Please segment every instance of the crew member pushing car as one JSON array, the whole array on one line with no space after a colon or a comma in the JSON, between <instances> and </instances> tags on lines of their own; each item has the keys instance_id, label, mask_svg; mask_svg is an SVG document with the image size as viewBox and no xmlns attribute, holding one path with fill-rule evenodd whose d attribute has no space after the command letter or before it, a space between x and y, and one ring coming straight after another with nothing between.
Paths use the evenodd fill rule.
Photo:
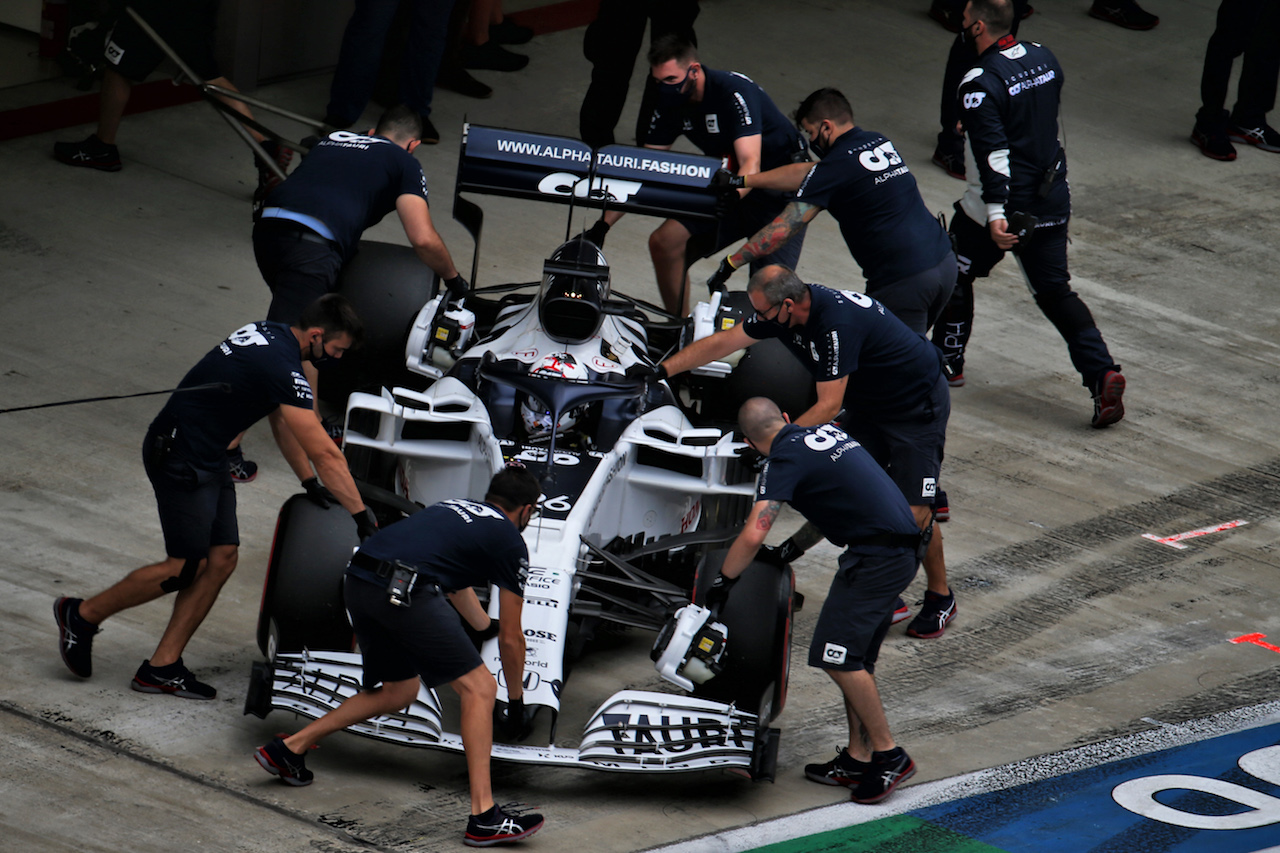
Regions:
<instances>
[{"instance_id":1,"label":"crew member pushing car","mask_svg":"<svg viewBox=\"0 0 1280 853\"><path fill-rule=\"evenodd\" d=\"M951 403L939 351L868 295L804 283L789 269L772 265L752 276L746 289L756 315L739 324L696 341L663 361L656 370L661 379L706 364L769 337L779 338L816 380L817 403L794 419L801 426L819 426L840 417L840 426L867 448L905 495L921 530L931 525ZM923 562L928 582L924 605L906 629L910 636L929 639L941 636L956 613L956 601L948 585L941 535L934 534Z\"/></svg>"},{"instance_id":2,"label":"crew member pushing car","mask_svg":"<svg viewBox=\"0 0 1280 853\"><path fill-rule=\"evenodd\" d=\"M707 594L707 607L723 606L732 587L755 558L784 503L789 503L829 540L846 548L820 613L810 646L809 665L825 670L841 689L849 724L849 743L830 762L806 765L805 776L822 784L847 786L855 803L878 803L915 772L914 762L892 737L873 676L879 648L892 622L896 600L916 575L921 543L932 530L921 532L903 495L863 446L834 424L806 427L791 424L770 399L759 397L748 400L739 411L739 425L749 445L768 458L758 479L757 500ZM794 553L803 548L783 545Z\"/></svg>"},{"instance_id":3,"label":"crew member pushing car","mask_svg":"<svg viewBox=\"0 0 1280 853\"><path fill-rule=\"evenodd\" d=\"M470 846L485 846L527 838L544 824L541 814L510 815L494 804L489 768L497 685L464 628L463 617L476 630L492 632L495 627L483 612L472 586L492 583L498 587L499 609L496 632L509 703L502 721L507 737L520 740L529 732L523 705L525 639L522 630L523 589L528 569L528 551L521 534L530 521L540 495L539 481L523 467L508 467L493 476L483 502L459 499L442 501L376 533L351 558L344 580L345 602L363 658L363 689L291 737L277 737L256 751L258 764L290 785L303 786L313 782L313 774L305 765L305 752L326 735L377 716L406 708L418 695L420 682L432 689L449 682L460 696L462 737L470 780L471 814L463 842Z\"/></svg>"},{"instance_id":4,"label":"crew member pushing car","mask_svg":"<svg viewBox=\"0 0 1280 853\"><path fill-rule=\"evenodd\" d=\"M230 335L188 372L148 429L143 445L144 468L155 492L167 557L160 562L137 569L105 591L86 600L62 596L54 604L62 659L74 674L87 679L92 673L91 646L101 622L119 612L176 591L172 616L155 651L138 669L130 685L135 691L199 699L214 699L217 691L186 668L181 655L237 565L239 540L235 490L227 465L225 447L236 436L266 415L283 455L309 492L322 491L316 472L331 492L325 492L351 513L362 538L377 528L371 512L364 507L343 455L313 414L313 393L302 372L303 363L341 356L363 336L363 326L345 299L335 293L313 303L294 326L266 321L249 323Z\"/></svg>"}]
</instances>

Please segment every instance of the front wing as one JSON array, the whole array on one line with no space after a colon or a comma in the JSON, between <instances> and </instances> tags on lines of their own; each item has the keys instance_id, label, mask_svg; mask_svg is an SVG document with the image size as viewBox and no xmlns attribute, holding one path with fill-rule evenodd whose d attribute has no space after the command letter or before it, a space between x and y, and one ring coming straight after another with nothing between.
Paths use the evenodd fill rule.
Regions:
<instances>
[{"instance_id":1,"label":"front wing","mask_svg":"<svg viewBox=\"0 0 1280 853\"><path fill-rule=\"evenodd\" d=\"M501 760L626 772L681 772L729 768L755 779L774 779L778 729L762 728L758 716L721 703L684 695L627 690L614 694L595 711L586 728L579 748L495 743L490 756ZM251 687L244 712L263 717L272 709L291 711L313 719L322 716L361 689L362 668L359 654L339 652L278 653L272 665L255 665L255 684ZM353 733L398 744L463 752L461 736L443 730L441 705L434 691L421 685L417 699L401 713L380 716L349 727Z\"/></svg>"}]
</instances>

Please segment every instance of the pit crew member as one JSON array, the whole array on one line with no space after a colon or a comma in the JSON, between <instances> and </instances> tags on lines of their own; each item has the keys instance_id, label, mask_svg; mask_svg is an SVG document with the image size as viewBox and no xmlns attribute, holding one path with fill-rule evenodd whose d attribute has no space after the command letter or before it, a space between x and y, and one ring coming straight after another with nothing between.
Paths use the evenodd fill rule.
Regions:
<instances>
[{"instance_id":1,"label":"pit crew member","mask_svg":"<svg viewBox=\"0 0 1280 853\"><path fill-rule=\"evenodd\" d=\"M738 267L775 252L826 208L838 222L846 244L866 279L865 292L881 302L911 329L924 336L949 299L956 277L956 263L946 231L926 208L914 178L890 140L881 134L855 126L851 103L835 88L822 88L805 97L795 112L796 121L809 138L809 148L820 160L815 164L794 164L751 175L717 174L718 182L727 186L794 192L795 197L774 220L754 235L750 241L724 258L707 285L718 289Z\"/></svg>"},{"instance_id":2,"label":"pit crew member","mask_svg":"<svg viewBox=\"0 0 1280 853\"><path fill-rule=\"evenodd\" d=\"M696 368L770 337L779 338L817 380L817 403L793 421L802 427L828 424L840 414L840 426L870 451L907 498L920 529L930 528L950 409L949 393L938 349L904 325L879 302L863 294L803 283L790 269L772 265L753 275L748 284L747 293L756 313L746 321L692 343L657 366L657 376L663 378ZM928 584L922 609L908 626L907 634L920 638L939 638L956 613L956 600L948 585L941 535L934 533L923 561Z\"/></svg>"},{"instance_id":3,"label":"pit crew member","mask_svg":"<svg viewBox=\"0 0 1280 853\"><path fill-rule=\"evenodd\" d=\"M208 700L217 697L215 688L200 681L183 663L182 651L208 613L237 564L239 539L235 491L224 453L229 441L266 415L282 453L307 490L337 501L350 512L363 539L377 527L371 512L363 504L343 456L314 415L312 390L302 373L302 362L340 357L360 340L364 329L347 300L335 294L316 301L293 327L267 321L246 324L212 350L188 372L148 429L142 448L144 466L155 493L167 557L162 561L135 570L108 589L88 599L61 597L54 603L62 660L74 674L86 679L92 675L91 645L101 623L112 615L175 591L173 614L154 652L138 669L130 685L134 691Z\"/></svg>"},{"instance_id":4,"label":"pit crew member","mask_svg":"<svg viewBox=\"0 0 1280 853\"><path fill-rule=\"evenodd\" d=\"M849 742L832 761L805 767L806 777L822 784L850 787L853 802L874 803L883 800L915 772L915 763L893 739L873 675L879 649L893 619L894 603L916 574L920 541L929 534L918 529L911 509L893 482L859 443L834 424L804 427L791 424L770 399L759 397L748 400L739 411L739 425L750 447L768 457L758 481L757 500L707 594L707 607L722 606L733 586L756 557L784 502L790 504L830 541L845 548L816 625L809 653L809 665L825 670L841 690L849 725Z\"/></svg>"},{"instance_id":5,"label":"pit crew member","mask_svg":"<svg viewBox=\"0 0 1280 853\"><path fill-rule=\"evenodd\" d=\"M256 759L264 769L295 787L311 784L314 773L305 766L305 752L325 736L362 721L405 708L417 697L421 683L432 689L449 682L461 698L461 730L470 781L471 816L463 839L468 846L485 846L527 838L543 825L542 814L509 815L494 803L489 777L497 684L468 636L460 617L485 619L472 586L495 583L499 597L498 642L509 701L503 723L506 735L520 739L528 733L523 706L524 639L521 616L529 553L521 535L534 513L540 493L538 478L522 467L507 467L493 476L483 501L443 500L375 534L354 553L344 579L344 598L364 661L363 689L292 736L278 737L256 751Z\"/></svg>"},{"instance_id":6,"label":"pit crew member","mask_svg":"<svg viewBox=\"0 0 1280 853\"><path fill-rule=\"evenodd\" d=\"M1037 43L1019 41L1010 34L1014 12L1009 0L973 0L965 8L962 25L980 53L975 66L965 75L958 91L964 128L976 167L968 192L956 203L951 228L961 269L953 295L932 335L947 357L953 385L962 385L964 352L973 327L973 280L987 276L1007 251L1013 251L1038 306L1065 340L1072 363L1094 398L1093 426L1100 429L1123 419L1126 380L1115 363L1087 305L1070 287L1067 252L1070 200L1065 153L1057 132L1063 71L1053 53Z\"/></svg>"},{"instance_id":7,"label":"pit crew member","mask_svg":"<svg viewBox=\"0 0 1280 853\"><path fill-rule=\"evenodd\" d=\"M714 70L703 66L693 45L674 34L656 38L648 55L652 77L659 87L659 100L650 117L644 146L667 151L682 134L707 156L729 159L731 172L743 176L805 159L805 141L756 82L742 74ZM667 219L650 235L649 246L659 289L667 311L683 315L688 312L688 267L693 259L705 257L739 239L747 238L776 217L786 205L786 195L769 189L753 191L739 190L739 201L719 221ZM757 265L774 262L796 267L804 238L799 234L770 259L757 259ZM609 211L585 235L600 246L610 226L622 216L622 212Z\"/></svg>"}]
</instances>

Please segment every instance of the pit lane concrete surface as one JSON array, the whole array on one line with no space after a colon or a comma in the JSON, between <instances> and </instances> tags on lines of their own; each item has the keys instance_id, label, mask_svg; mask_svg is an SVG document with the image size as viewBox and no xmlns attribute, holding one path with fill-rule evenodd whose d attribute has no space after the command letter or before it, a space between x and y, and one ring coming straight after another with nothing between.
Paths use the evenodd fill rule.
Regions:
<instances>
[{"instance_id":1,"label":"pit lane concrete surface","mask_svg":"<svg viewBox=\"0 0 1280 853\"><path fill-rule=\"evenodd\" d=\"M919 642L894 631L882 653L879 680L894 733L919 764L916 785L1274 700L1280 657L1265 645L1230 640L1257 633L1280 645L1277 557L1280 457L1273 435L1280 361L1274 288L1280 218L1280 155L1244 149L1234 164L1209 161L1187 142L1215 2L1151 2L1161 26L1140 34L1087 18L1088 0L1040 2L1022 34L1053 47L1066 70L1065 126L1074 204L1071 271L1129 381L1126 420L1104 432L1089 429L1090 403L1056 333L1035 307L1011 261L978 286L977 326L962 388L955 390L944 477L954 520L942 526L959 616L941 640ZM262 424L245 441L262 473L239 491L241 565L185 654L188 665L220 691L208 704L132 693L127 682L168 621L168 601L114 617L95 641L94 677L81 682L58 658L51 604L56 595L90 595L161 555L160 529L139 458L140 438L163 398L153 397L3 414L0 459L0 635L4 643L0 815L7 850L117 850L445 850L458 848L468 802L462 758L335 735L308 758L318 781L303 790L280 786L252 762L253 747L302 722L278 711L265 721L241 715L263 576L277 508L297 487ZM127 117L119 140L126 167L117 175L65 168L49 156L53 140L81 138L83 127L0 143L0 408L171 388L200 356L232 330L265 314L269 297L252 260L249 204L254 172L249 153L203 104ZM795 565L808 604L798 616L776 783L750 783L730 775L621 776L583 770L494 765L496 798L544 811L548 822L527 849L636 851L845 801L845 792L804 781L803 763L828 758L845 737L843 708L826 676L805 666L807 644L838 552L823 544ZM788 113L813 88L835 84L851 97L860 125L887 133L912 170L931 209L948 210L964 187L930 164L942 68L951 38L923 14L928 3L707 0L697 26L706 64L751 74ZM433 117L444 140L417 150L432 190L434 220L465 270L472 243L448 214L462 120L574 136L587 74L579 28L544 34L526 48L532 63L520 74L480 73L496 90L485 102L439 92ZM481 198L487 217L479 284L532 279L565 232L565 207ZM645 636L636 633L588 655L568 685L559 738L572 744L587 714L615 689L658 687ZM607 237L616 290L656 299L645 241L655 221L629 215ZM799 272L807 280L858 289L862 280L829 216L811 226ZM312 77L262 88L260 98L310 115L323 113L329 78ZM403 244L394 216L366 236ZM1239 521L1233 529L1164 543L1169 537ZM638 99L638 76L620 128L630 127ZM694 266L695 283L713 271L714 259Z\"/></svg>"}]
</instances>

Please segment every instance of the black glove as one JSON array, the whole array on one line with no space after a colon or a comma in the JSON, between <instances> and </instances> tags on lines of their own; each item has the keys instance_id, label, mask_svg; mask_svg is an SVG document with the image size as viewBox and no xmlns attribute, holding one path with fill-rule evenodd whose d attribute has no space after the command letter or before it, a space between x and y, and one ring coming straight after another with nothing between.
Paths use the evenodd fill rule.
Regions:
<instances>
[{"instance_id":1,"label":"black glove","mask_svg":"<svg viewBox=\"0 0 1280 853\"><path fill-rule=\"evenodd\" d=\"M499 620L491 617L490 624L487 628L478 631L472 627L466 620L462 620L465 631L477 650L481 648L484 642L497 635L499 627Z\"/></svg>"},{"instance_id":2,"label":"black glove","mask_svg":"<svg viewBox=\"0 0 1280 853\"><path fill-rule=\"evenodd\" d=\"M453 301L461 300L467 296L470 291L470 285L460 272L452 278L444 281L444 285L449 291Z\"/></svg>"},{"instance_id":3,"label":"black glove","mask_svg":"<svg viewBox=\"0 0 1280 853\"><path fill-rule=\"evenodd\" d=\"M638 363L626 370L626 377L633 379L641 379L651 386L670 377L663 364L652 365L644 363Z\"/></svg>"},{"instance_id":4,"label":"black glove","mask_svg":"<svg viewBox=\"0 0 1280 853\"><path fill-rule=\"evenodd\" d=\"M377 522L372 510L367 507L360 511L351 514L356 525L359 540L363 542L377 532L378 528Z\"/></svg>"},{"instance_id":5,"label":"black glove","mask_svg":"<svg viewBox=\"0 0 1280 853\"><path fill-rule=\"evenodd\" d=\"M741 578L728 578L720 573L705 594L704 606L718 613L723 607L733 586L738 582Z\"/></svg>"},{"instance_id":6,"label":"black glove","mask_svg":"<svg viewBox=\"0 0 1280 853\"><path fill-rule=\"evenodd\" d=\"M579 236L588 240L594 244L599 248L603 248L606 236L610 229L610 224L601 218L588 229L581 233Z\"/></svg>"},{"instance_id":7,"label":"black glove","mask_svg":"<svg viewBox=\"0 0 1280 853\"><path fill-rule=\"evenodd\" d=\"M763 467L768 457L760 453L748 445L736 451L736 455L740 458L742 462L754 471L759 472Z\"/></svg>"},{"instance_id":8,"label":"black glove","mask_svg":"<svg viewBox=\"0 0 1280 853\"><path fill-rule=\"evenodd\" d=\"M710 187L720 193L730 193L745 187L745 181L744 177L733 173L726 169L720 168L713 175L710 183Z\"/></svg>"},{"instance_id":9,"label":"black glove","mask_svg":"<svg viewBox=\"0 0 1280 853\"><path fill-rule=\"evenodd\" d=\"M504 741L524 741L532 731L533 726L532 722L533 710L525 708L523 698L510 700L504 704L499 704L495 709L495 733Z\"/></svg>"},{"instance_id":10,"label":"black glove","mask_svg":"<svg viewBox=\"0 0 1280 853\"><path fill-rule=\"evenodd\" d=\"M317 477L314 476L302 481L301 486L305 489L306 495L310 500L321 508L327 508L337 502L335 497L326 487L322 485Z\"/></svg>"},{"instance_id":11,"label":"black glove","mask_svg":"<svg viewBox=\"0 0 1280 853\"><path fill-rule=\"evenodd\" d=\"M723 292L727 289L725 283L730 278L737 268L733 266L727 255L720 263L716 271L707 279L706 284L709 290L713 293L719 291Z\"/></svg>"},{"instance_id":12,"label":"black glove","mask_svg":"<svg viewBox=\"0 0 1280 853\"><path fill-rule=\"evenodd\" d=\"M757 559L766 562L781 566L793 562L804 554L804 550L798 546L793 538L789 538L777 546L762 546L757 553Z\"/></svg>"}]
</instances>

